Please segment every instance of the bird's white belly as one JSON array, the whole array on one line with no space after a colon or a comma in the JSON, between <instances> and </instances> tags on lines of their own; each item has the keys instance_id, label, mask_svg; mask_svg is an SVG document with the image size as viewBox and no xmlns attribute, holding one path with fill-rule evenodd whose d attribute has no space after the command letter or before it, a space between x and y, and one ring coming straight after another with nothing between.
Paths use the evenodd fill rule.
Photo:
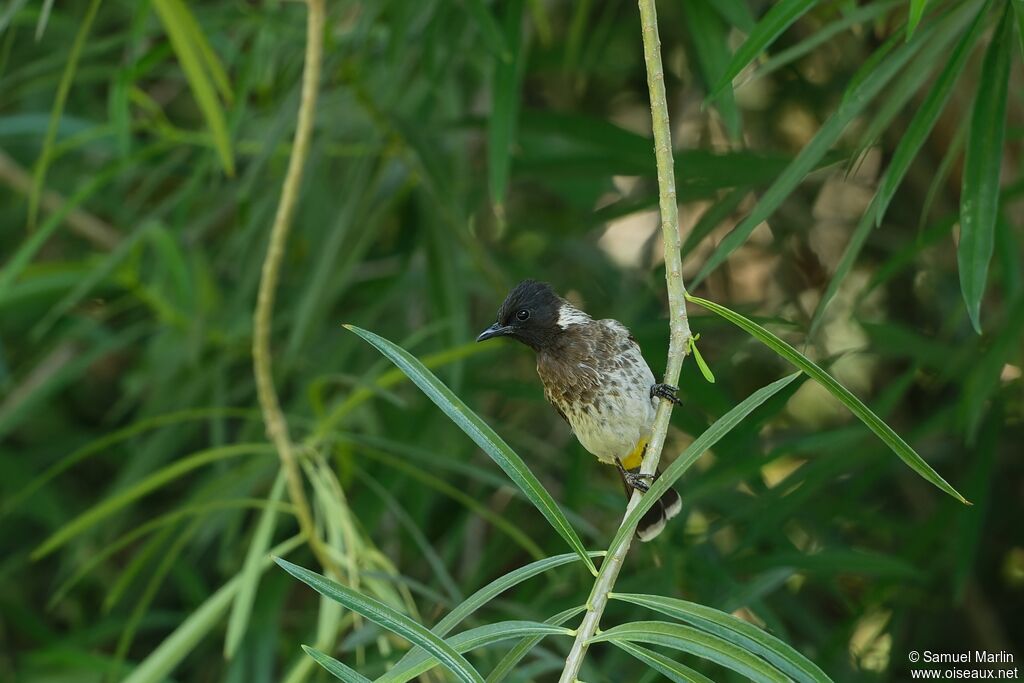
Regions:
<instances>
[{"instance_id":1,"label":"bird's white belly","mask_svg":"<svg viewBox=\"0 0 1024 683\"><path fill-rule=\"evenodd\" d=\"M586 410L578 403L564 412L582 446L603 462L613 464L620 458L626 458L641 440L649 437L655 414L654 404L646 390L638 386L639 391L625 392L615 395L601 394L595 403Z\"/></svg>"}]
</instances>

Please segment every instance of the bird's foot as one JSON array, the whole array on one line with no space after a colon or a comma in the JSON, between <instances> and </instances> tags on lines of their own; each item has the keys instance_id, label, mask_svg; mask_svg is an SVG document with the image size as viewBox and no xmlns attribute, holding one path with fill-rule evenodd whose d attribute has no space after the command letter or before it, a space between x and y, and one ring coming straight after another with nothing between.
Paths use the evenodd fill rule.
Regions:
<instances>
[{"instance_id":1,"label":"bird's foot","mask_svg":"<svg viewBox=\"0 0 1024 683\"><path fill-rule=\"evenodd\" d=\"M652 386L650 393L651 399L656 397L670 401L676 405L682 405L682 400L677 397L678 388L668 384L660 383Z\"/></svg>"},{"instance_id":2,"label":"bird's foot","mask_svg":"<svg viewBox=\"0 0 1024 683\"><path fill-rule=\"evenodd\" d=\"M650 474L645 474L635 470L627 470L622 464L621 460L616 459L616 464L624 482L631 488L644 493L648 491L651 483L654 479L654 475Z\"/></svg>"}]
</instances>

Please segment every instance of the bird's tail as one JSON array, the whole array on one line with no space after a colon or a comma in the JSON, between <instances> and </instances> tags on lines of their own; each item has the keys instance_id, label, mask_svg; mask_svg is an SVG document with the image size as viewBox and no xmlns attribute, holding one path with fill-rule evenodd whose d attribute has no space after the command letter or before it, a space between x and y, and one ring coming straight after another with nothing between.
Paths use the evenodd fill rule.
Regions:
<instances>
[{"instance_id":1,"label":"bird's tail","mask_svg":"<svg viewBox=\"0 0 1024 683\"><path fill-rule=\"evenodd\" d=\"M636 534L641 542L649 542L658 536L664 528L667 521L678 515L681 510L681 499L678 493L673 489L668 489L659 499L642 517L636 529Z\"/></svg>"},{"instance_id":2,"label":"bird's tail","mask_svg":"<svg viewBox=\"0 0 1024 683\"><path fill-rule=\"evenodd\" d=\"M681 510L681 499L678 493L673 489L668 489L642 517L637 526L636 534L641 542L649 542L658 536L664 528L667 521L678 515ZM623 481L627 500L631 497L633 490L624 477ZM639 467L628 469L630 473L639 473ZM655 481L661 474L659 470L654 477Z\"/></svg>"}]
</instances>

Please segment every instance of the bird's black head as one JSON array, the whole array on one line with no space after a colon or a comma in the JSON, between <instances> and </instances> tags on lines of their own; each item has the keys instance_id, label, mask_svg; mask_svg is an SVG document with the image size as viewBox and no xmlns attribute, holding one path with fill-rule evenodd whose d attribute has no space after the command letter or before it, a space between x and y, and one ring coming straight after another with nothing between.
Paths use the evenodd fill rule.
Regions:
<instances>
[{"instance_id":1,"label":"bird's black head","mask_svg":"<svg viewBox=\"0 0 1024 683\"><path fill-rule=\"evenodd\" d=\"M508 336L538 350L551 343L562 330L558 323L560 309L564 302L548 284L532 280L525 280L517 285L508 295L499 309L496 322L478 336L477 342L495 337Z\"/></svg>"}]
</instances>

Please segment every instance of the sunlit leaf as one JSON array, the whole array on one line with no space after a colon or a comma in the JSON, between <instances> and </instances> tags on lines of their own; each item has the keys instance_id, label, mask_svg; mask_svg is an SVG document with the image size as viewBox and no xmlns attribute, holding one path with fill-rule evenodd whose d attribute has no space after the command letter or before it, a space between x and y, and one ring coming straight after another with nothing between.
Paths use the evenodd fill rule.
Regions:
<instances>
[{"instance_id":1,"label":"sunlit leaf","mask_svg":"<svg viewBox=\"0 0 1024 683\"><path fill-rule=\"evenodd\" d=\"M949 484L929 465L893 430L860 400L830 375L801 353L772 333L741 315L715 303L692 295L689 300L714 312L742 329L815 380L837 398L881 439L899 457L914 471L943 491L964 503L970 503Z\"/></svg>"},{"instance_id":2,"label":"sunlit leaf","mask_svg":"<svg viewBox=\"0 0 1024 683\"><path fill-rule=\"evenodd\" d=\"M314 648L303 645L302 648L306 653L322 667L338 679L348 683L370 683L370 679L368 679L339 661Z\"/></svg>"}]
</instances>

